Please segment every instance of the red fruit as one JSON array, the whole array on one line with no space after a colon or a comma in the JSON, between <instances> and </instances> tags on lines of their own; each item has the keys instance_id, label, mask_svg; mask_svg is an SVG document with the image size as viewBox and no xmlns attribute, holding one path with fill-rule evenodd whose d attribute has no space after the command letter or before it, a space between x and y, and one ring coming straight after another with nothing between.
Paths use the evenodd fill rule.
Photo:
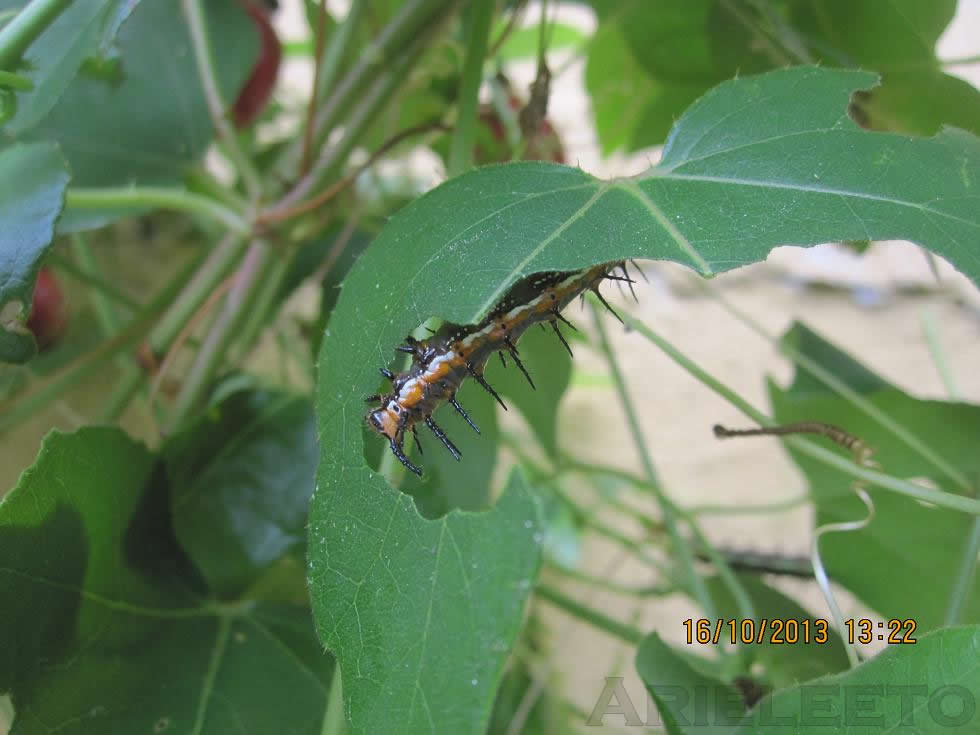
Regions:
<instances>
[{"instance_id":1,"label":"red fruit","mask_svg":"<svg viewBox=\"0 0 980 735\"><path fill-rule=\"evenodd\" d=\"M249 78L242 88L232 108L232 119L237 128L245 127L255 120L266 104L276 83L282 55L281 45L276 33L269 20L268 13L264 6L254 3L249 0L241 0L241 4L252 19L258 29L261 43L260 55Z\"/></svg>"},{"instance_id":2,"label":"red fruit","mask_svg":"<svg viewBox=\"0 0 980 735\"><path fill-rule=\"evenodd\" d=\"M46 267L42 267L39 272L35 283L32 310L27 322L27 326L34 335L41 349L50 346L65 329L68 319L68 312L64 293L60 284L52 272Z\"/></svg>"}]
</instances>

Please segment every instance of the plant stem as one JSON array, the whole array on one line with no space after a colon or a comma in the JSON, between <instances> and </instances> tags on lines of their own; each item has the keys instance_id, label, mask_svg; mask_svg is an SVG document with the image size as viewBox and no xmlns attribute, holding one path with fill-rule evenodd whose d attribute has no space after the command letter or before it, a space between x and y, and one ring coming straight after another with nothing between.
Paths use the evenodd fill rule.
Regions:
<instances>
[{"instance_id":1,"label":"plant stem","mask_svg":"<svg viewBox=\"0 0 980 735\"><path fill-rule=\"evenodd\" d=\"M262 193L260 176L252 163L238 145L237 136L229 121L226 111L227 107L221 96L214 67L204 14L199 0L181 0L181 6L189 31L203 93L208 106L212 122L247 190L252 200L258 200Z\"/></svg>"},{"instance_id":2,"label":"plant stem","mask_svg":"<svg viewBox=\"0 0 980 735\"><path fill-rule=\"evenodd\" d=\"M980 516L974 520L971 532L964 545L961 561L954 583L945 617L944 624L948 626L956 625L961 621L964 610L969 602L977 571L977 558L980 551Z\"/></svg>"},{"instance_id":3,"label":"plant stem","mask_svg":"<svg viewBox=\"0 0 980 735\"><path fill-rule=\"evenodd\" d=\"M213 199L178 188L156 187L80 188L71 186L66 193L66 208L78 210L164 208L203 216L241 235L248 235L251 230L250 225L241 214L214 201Z\"/></svg>"},{"instance_id":4,"label":"plant stem","mask_svg":"<svg viewBox=\"0 0 980 735\"><path fill-rule=\"evenodd\" d=\"M133 359L120 354L115 357L115 361L120 371L119 379L120 385L112 395L103 415L115 420L141 385L144 372ZM109 339L117 333L122 325L112 302L104 293L97 289L93 289L91 295L103 334ZM94 277L98 272L98 263L85 238L80 232L72 235L73 248L81 270Z\"/></svg>"},{"instance_id":5,"label":"plant stem","mask_svg":"<svg viewBox=\"0 0 980 735\"><path fill-rule=\"evenodd\" d=\"M315 92L318 99L322 99L334 85L344 59L347 55L358 24L367 4L366 0L353 0L345 18L331 35L330 42L322 58L319 68L319 73Z\"/></svg>"},{"instance_id":6,"label":"plant stem","mask_svg":"<svg viewBox=\"0 0 980 735\"><path fill-rule=\"evenodd\" d=\"M950 463L923 440L914 434L906 427L881 410L866 398L811 358L768 332L762 325L732 304L713 288L705 286L721 305L747 326L774 345L797 366L815 378L855 406L876 423L891 433L950 479L964 492L972 492L972 486L966 475Z\"/></svg>"},{"instance_id":7,"label":"plant stem","mask_svg":"<svg viewBox=\"0 0 980 735\"><path fill-rule=\"evenodd\" d=\"M70 4L72 0L31 0L12 20L0 29L0 69L11 71L19 62L23 54L31 44Z\"/></svg>"},{"instance_id":8,"label":"plant stem","mask_svg":"<svg viewBox=\"0 0 980 735\"><path fill-rule=\"evenodd\" d=\"M120 321L113 304L109 298L100 289L92 289L91 296L99 323L105 336L112 336L119 329ZM74 252L79 262L79 269L88 275L98 278L98 264L83 234L75 233L71 237Z\"/></svg>"},{"instance_id":9,"label":"plant stem","mask_svg":"<svg viewBox=\"0 0 980 735\"><path fill-rule=\"evenodd\" d=\"M134 370L123 376L107 402L99 419L99 423L115 423L119 417L142 386L146 376L145 372L138 370Z\"/></svg>"},{"instance_id":10,"label":"plant stem","mask_svg":"<svg viewBox=\"0 0 980 735\"><path fill-rule=\"evenodd\" d=\"M599 313L594 304L590 304L595 328L599 337L600 351L606 359L622 408L627 420L636 450L639 455L648 481L661 508L665 528L680 559L682 571L692 594L708 618L716 618L716 608L702 577L695 568L695 560L693 550L680 533L676 520L676 508L659 487L659 481L631 398L609 341Z\"/></svg>"},{"instance_id":11,"label":"plant stem","mask_svg":"<svg viewBox=\"0 0 980 735\"><path fill-rule=\"evenodd\" d=\"M391 100L393 94L408 74L420 54L426 47L425 40L432 36L426 35L394 62L391 68L379 75L360 100L348 119L341 139L324 151L309 173L298 182L294 188L279 201L275 207L276 212L291 209L323 182L336 175L357 143L377 116Z\"/></svg>"},{"instance_id":12,"label":"plant stem","mask_svg":"<svg viewBox=\"0 0 980 735\"><path fill-rule=\"evenodd\" d=\"M633 645L639 644L645 636L643 632L633 627L609 617L565 595L558 590L544 583L539 583L536 588L536 595L550 602L571 615L589 623L596 628Z\"/></svg>"},{"instance_id":13,"label":"plant stem","mask_svg":"<svg viewBox=\"0 0 980 735\"><path fill-rule=\"evenodd\" d=\"M188 280L198 264L196 260L191 262L156 296L140 312L121 332L47 378L40 386L12 401L0 403L0 431L5 430L34 414L67 390L99 369L109 360L129 349L143 337L150 326L171 302L184 283Z\"/></svg>"},{"instance_id":14,"label":"plant stem","mask_svg":"<svg viewBox=\"0 0 980 735\"><path fill-rule=\"evenodd\" d=\"M727 505L705 504L689 506L682 510L688 516L711 515L720 515L727 516L757 514L768 514L793 510L807 504L810 500L809 494L804 492L795 497L788 500L767 504L745 505Z\"/></svg>"},{"instance_id":15,"label":"plant stem","mask_svg":"<svg viewBox=\"0 0 980 735\"><path fill-rule=\"evenodd\" d=\"M237 338L240 357L244 357L260 335L261 331L269 321L275 309L280 303L278 297L284 280L289 270L290 260L287 253L280 250L269 254L272 262L268 264L262 276L262 281L257 288L257 294Z\"/></svg>"},{"instance_id":16,"label":"plant stem","mask_svg":"<svg viewBox=\"0 0 980 735\"><path fill-rule=\"evenodd\" d=\"M960 395L945 352L942 345L937 324L931 311L922 311L921 316L922 327L931 356L942 381L949 396L954 401L959 400Z\"/></svg>"},{"instance_id":17,"label":"plant stem","mask_svg":"<svg viewBox=\"0 0 980 735\"><path fill-rule=\"evenodd\" d=\"M173 341L202 304L235 267L244 254L247 242L244 238L229 234L213 249L204 262L196 271L172 306L152 331L149 338L150 347L157 356L162 355L169 349Z\"/></svg>"},{"instance_id":18,"label":"plant stem","mask_svg":"<svg viewBox=\"0 0 980 735\"><path fill-rule=\"evenodd\" d=\"M247 316L255 294L255 283L264 275L270 254L264 242L255 240L249 247L236 276L236 280L225 297L222 309L199 349L176 398L172 417L167 428L168 434L177 429L192 412L200 409L202 401L223 361L231 342L237 337Z\"/></svg>"},{"instance_id":19,"label":"plant stem","mask_svg":"<svg viewBox=\"0 0 980 735\"><path fill-rule=\"evenodd\" d=\"M307 106L307 112L303 127L303 144L300 168L300 173L304 174L308 171L312 146L313 126L320 85L319 80L322 68L321 63L324 51L327 13L326 0L319 0L315 36L315 44L313 57L314 67L310 96Z\"/></svg>"},{"instance_id":20,"label":"plant stem","mask_svg":"<svg viewBox=\"0 0 980 735\"><path fill-rule=\"evenodd\" d=\"M458 176L471 168L480 88L483 77L483 66L486 56L492 16L494 9L494 0L474 0L470 5L470 26L467 41L467 51L462 70L458 106L458 115L454 133L451 141L447 169L449 179Z\"/></svg>"},{"instance_id":21,"label":"plant stem","mask_svg":"<svg viewBox=\"0 0 980 735\"><path fill-rule=\"evenodd\" d=\"M142 307L135 301L107 281L100 278L97 274L84 271L69 259L63 256L54 249L47 253L46 261L68 275L100 292L104 296L111 299L131 312L136 312Z\"/></svg>"},{"instance_id":22,"label":"plant stem","mask_svg":"<svg viewBox=\"0 0 980 735\"><path fill-rule=\"evenodd\" d=\"M936 490L902 480L877 471L858 466L851 459L826 449L809 440L796 436L791 436L782 439L786 444L855 478L864 480L878 487L894 491L915 499L975 515L980 515L980 501L941 490ZM734 391L696 364L659 335L643 323L626 313L621 316L626 324L649 340L691 375L762 426L775 426L776 422L752 406Z\"/></svg>"},{"instance_id":23,"label":"plant stem","mask_svg":"<svg viewBox=\"0 0 980 735\"><path fill-rule=\"evenodd\" d=\"M365 90L393 63L401 50L416 43L419 36L427 35L424 29L437 23L436 17L447 17L456 0L410 0L405 3L372 43L361 52L356 63L334 87L317 114L314 129L314 142L318 148L340 119L342 114L354 106L355 101L363 98ZM302 139L297 139L277 160L276 169L286 180L295 180L299 169L302 153ZM312 182L308 175L279 203L284 206L297 202L312 190ZM335 51L333 41L325 56L324 63L334 64L339 68L351 39L343 39L344 46ZM353 33L366 0L355 0L345 24L350 21L349 33ZM336 76L336 70L327 69L320 83L325 88ZM344 128L351 129L349 123Z\"/></svg>"},{"instance_id":24,"label":"plant stem","mask_svg":"<svg viewBox=\"0 0 980 735\"><path fill-rule=\"evenodd\" d=\"M621 595L636 597L655 597L666 596L678 591L673 585L663 586L654 585L640 586L628 585L609 580L599 576L583 572L552 563L548 565L548 570L578 582L603 589Z\"/></svg>"}]
</instances>

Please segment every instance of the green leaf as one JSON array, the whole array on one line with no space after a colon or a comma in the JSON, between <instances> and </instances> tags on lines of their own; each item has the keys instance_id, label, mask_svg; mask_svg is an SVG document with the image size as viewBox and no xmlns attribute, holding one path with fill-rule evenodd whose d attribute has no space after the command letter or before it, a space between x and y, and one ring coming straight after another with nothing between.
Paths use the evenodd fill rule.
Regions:
<instances>
[{"instance_id":1,"label":"green leaf","mask_svg":"<svg viewBox=\"0 0 980 735\"><path fill-rule=\"evenodd\" d=\"M657 633L650 633L638 646L635 661L636 669L654 700L665 728L670 735L682 735L686 733L698 733L702 735L728 733L731 724L737 722L744 712L744 702L738 690L699 672L682 656L665 643ZM642 717L642 713L636 712L637 717Z\"/></svg>"},{"instance_id":2,"label":"green leaf","mask_svg":"<svg viewBox=\"0 0 980 735\"><path fill-rule=\"evenodd\" d=\"M824 0L818 4L807 2L792 2L793 26L807 36L812 46L824 52L823 57L832 63L881 71L919 66L937 67L934 50L939 37L952 20L956 10L957 0L936 0L926 3L915 0L890 0L886 3L857 3L846 0Z\"/></svg>"},{"instance_id":3,"label":"green leaf","mask_svg":"<svg viewBox=\"0 0 980 735\"><path fill-rule=\"evenodd\" d=\"M603 152L607 154L621 147L628 151L661 144L680 113L713 85L735 75L764 71L772 67L726 4L710 0L693 0L692 2L665 4L654 13L643 3L611 5L607 3L600 4L601 23L590 45L586 71L586 87L592 99L596 125Z\"/></svg>"},{"instance_id":4,"label":"green leaf","mask_svg":"<svg viewBox=\"0 0 980 735\"><path fill-rule=\"evenodd\" d=\"M524 606L536 576L541 538L537 507L518 472L512 475L506 491L493 510L477 515L455 510L436 522L420 518L410 498L379 482L366 468L346 470L344 494L318 494L310 516L310 585L314 612L321 638L340 660L350 733L379 733L398 723L398 733L484 733L494 695L503 671L503 664L519 630ZM321 485L330 481L324 470L330 460L322 458L319 477Z\"/></svg>"},{"instance_id":5,"label":"green leaf","mask_svg":"<svg viewBox=\"0 0 980 735\"><path fill-rule=\"evenodd\" d=\"M663 142L679 111L695 101L707 89L705 84L679 83L671 86L649 76L636 59L617 24L601 25L592 40L585 72L586 87L592 100L596 128L603 153L608 155L621 147L628 151ZM616 69L616 74L610 74L609 69Z\"/></svg>"},{"instance_id":6,"label":"green leaf","mask_svg":"<svg viewBox=\"0 0 980 735\"><path fill-rule=\"evenodd\" d=\"M968 82L935 69L888 71L883 77L883 84L876 88L865 100L855 100L865 118L861 122L872 129L927 135L935 134L942 125L949 125L980 134L980 93Z\"/></svg>"},{"instance_id":7,"label":"green leaf","mask_svg":"<svg viewBox=\"0 0 980 735\"><path fill-rule=\"evenodd\" d=\"M931 135L945 123L977 132L980 91L941 72L934 50L939 37L954 15L956 0L924 3L914 0L898 0L886 3L855 3L843 0L815 3L802 0L776 0L766 3L706 0L666 5L653 14L644 3L622 4L593 0L600 14L600 26L590 46L586 80L593 102L598 134L605 153L624 145L629 150L661 143L673 118L713 84L732 77L761 72L807 61L833 66L868 69L883 72L883 81L862 104L862 122L873 129Z\"/></svg>"},{"instance_id":8,"label":"green leaf","mask_svg":"<svg viewBox=\"0 0 980 735\"><path fill-rule=\"evenodd\" d=\"M930 508L894 492L870 491L875 505L875 518L867 528L856 532L827 534L820 541L821 554L831 578L846 587L885 617L914 618L921 631L943 625L957 572L975 521L968 515L945 509ZM976 437L980 435L980 406L916 399L892 386L801 325L797 325L783 338L841 379L881 411L925 441L937 454L971 478L980 478L980 458L976 451ZM785 391L770 383L770 395L776 420L782 423L804 420L818 420L836 425L859 437L875 450L874 458L886 472L904 478L928 478L943 487L948 481L934 466L852 404L811 379L800 377ZM816 525L864 518L867 510L851 490L852 480L846 475L790 449L791 456L806 475L817 511ZM963 620L980 620L980 570L963 610ZM903 582L910 577L917 579L914 586Z\"/></svg>"},{"instance_id":9,"label":"green leaf","mask_svg":"<svg viewBox=\"0 0 980 735\"><path fill-rule=\"evenodd\" d=\"M792 24L811 46L816 60L833 65L865 68L882 72L882 84L871 91L866 99L857 100L862 116L862 123L873 129L924 135L934 134L944 123L980 134L980 92L970 84L942 72L934 51L939 37L952 20L956 9L956 0L923 3L916 0L893 0L887 3L854 3L847 0L832 0L818 4L801 2L792 4Z\"/></svg>"},{"instance_id":10,"label":"green leaf","mask_svg":"<svg viewBox=\"0 0 980 735\"><path fill-rule=\"evenodd\" d=\"M892 645L877 656L848 672L824 677L778 691L763 699L735 732L741 734L789 735L804 732L808 735L869 735L887 732L911 732L923 734L976 733L980 727L977 698L980 693L980 625L940 630L920 638L915 645Z\"/></svg>"},{"instance_id":11,"label":"green leaf","mask_svg":"<svg viewBox=\"0 0 980 735\"><path fill-rule=\"evenodd\" d=\"M212 590L225 599L239 596L255 578L283 556L304 547L309 498L312 494L317 453L312 406L308 399L291 394L265 391L239 391L208 410L187 430L170 442L164 451L167 461L168 473L175 488L172 498L172 511L177 538L204 576Z\"/></svg>"},{"instance_id":12,"label":"green leaf","mask_svg":"<svg viewBox=\"0 0 980 735\"><path fill-rule=\"evenodd\" d=\"M672 260L711 274L761 260L776 245L868 238L907 238L942 254L974 280L980 280L980 264L974 245L979 228L975 172L980 169L980 146L971 135L950 131L925 141L860 130L845 114L851 92L874 83L871 74L807 68L787 70L725 83L701 99L676 123L661 164L639 178L601 182L576 169L542 162L489 166L450 180L399 211L351 269L320 349L316 403L321 454L313 503L310 550L315 615L326 642L345 665L344 687L366 687L348 712L364 713L368 700L384 710L376 688L346 676L356 671L367 682L389 676L390 660L357 655L373 640L355 625L370 611L379 618L392 612L367 591L389 584L386 576L365 572L377 554L352 546L351 538L397 538L399 547L384 547L393 568L400 570L431 563L426 544L404 543L417 534L434 534L440 523L419 520L411 500L399 494L366 466L363 399L377 389L377 365L391 359L400 340L432 316L464 325L480 321L515 281L534 272L575 269L629 257ZM537 557L537 547L497 542L486 546L478 562L506 574L522 553ZM498 627L517 623L500 615L484 629L472 624L453 638L454 647L496 638ZM511 531L500 509L482 518L484 532L498 539ZM486 595L510 595L506 579L486 585ZM429 696L435 685L427 678L418 685ZM437 594L405 605L444 601ZM382 449L382 440L370 435L371 451ZM444 674L467 680L455 665ZM434 642L443 643L449 631L436 630ZM434 417L441 423L451 410L441 408Z\"/></svg>"},{"instance_id":13,"label":"green leaf","mask_svg":"<svg viewBox=\"0 0 980 735\"><path fill-rule=\"evenodd\" d=\"M49 733L53 727L65 733L120 732L270 732L319 733L333 666L317 644L307 607L246 598L220 606L203 596L202 582L176 542L168 520L169 490L163 468L151 453L116 429L88 428L70 435L52 434L46 440L35 463L0 505L0 649L0 691L10 692L15 712L13 734Z\"/></svg>"},{"instance_id":14,"label":"green leaf","mask_svg":"<svg viewBox=\"0 0 980 735\"><path fill-rule=\"evenodd\" d=\"M69 178L64 161L55 144L17 145L0 150L0 361L25 362L36 353L36 343L25 323L31 311L34 285L40 263L53 237L55 223L63 207L65 191Z\"/></svg>"},{"instance_id":15,"label":"green leaf","mask_svg":"<svg viewBox=\"0 0 980 735\"><path fill-rule=\"evenodd\" d=\"M72 2L30 46L24 56L26 67L21 73L31 79L34 86L31 91L18 93L17 115L5 126L4 132L16 135L29 130L44 118L61 97L88 57L107 54L122 23L140 0L77 0ZM0 0L0 11L18 9L25 4L20 0Z\"/></svg>"},{"instance_id":16,"label":"green leaf","mask_svg":"<svg viewBox=\"0 0 980 735\"><path fill-rule=\"evenodd\" d=\"M213 139L213 130L201 87L188 29L178 6L166 3L140 2L118 36L123 79L117 84L83 76L75 80L44 120L27 134L31 139L58 140L71 169L73 186L103 186L163 184L179 181L187 167L198 160ZM226 103L231 104L257 58L258 40L253 24L236 0L214 0L207 3L207 21L220 91Z\"/></svg>"},{"instance_id":17,"label":"green leaf","mask_svg":"<svg viewBox=\"0 0 980 735\"><path fill-rule=\"evenodd\" d=\"M815 642L815 635L821 632L815 621L818 617L826 621L827 615L813 615L794 600L752 575L738 574L737 578L752 601L756 621L767 618L771 631L775 620L809 621L811 642L806 642L802 622L799 626L798 643L772 643L768 637L763 643L750 646L755 661L764 668L764 680L777 688L804 681L829 673L834 673L847 669L848 661L842 639L829 625L826 629L826 643ZM739 618L739 610L728 588L718 575L705 580L719 616L724 619ZM781 638L786 640L788 631L783 631Z\"/></svg>"}]
</instances>

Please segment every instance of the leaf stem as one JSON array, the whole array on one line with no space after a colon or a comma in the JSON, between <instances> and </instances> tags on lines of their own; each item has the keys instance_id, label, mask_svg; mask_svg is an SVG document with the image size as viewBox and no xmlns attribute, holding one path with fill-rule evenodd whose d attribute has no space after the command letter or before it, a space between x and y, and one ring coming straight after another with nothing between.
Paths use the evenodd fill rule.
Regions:
<instances>
[{"instance_id":1,"label":"leaf stem","mask_svg":"<svg viewBox=\"0 0 980 735\"><path fill-rule=\"evenodd\" d=\"M358 24L367 4L366 0L353 0L344 19L331 35L330 41L320 62L319 71L315 92L318 99L322 99L327 92L334 84L344 59L347 55Z\"/></svg>"},{"instance_id":2,"label":"leaf stem","mask_svg":"<svg viewBox=\"0 0 980 735\"><path fill-rule=\"evenodd\" d=\"M118 331L121 323L111 300L98 288L92 290L91 295L99 323L105 336L111 336ZM74 233L71 237L73 249L76 257L79 262L79 269L86 274L98 279L98 264L92 251L82 233Z\"/></svg>"},{"instance_id":3,"label":"leaf stem","mask_svg":"<svg viewBox=\"0 0 980 735\"><path fill-rule=\"evenodd\" d=\"M314 67L310 96L303 128L303 144L300 168L300 173L304 174L308 171L311 160L313 130L316 108L320 86L319 80L322 69L322 61L325 45L326 21L327 17L326 0L319 0L315 33L315 44L313 57Z\"/></svg>"},{"instance_id":4,"label":"leaf stem","mask_svg":"<svg viewBox=\"0 0 980 735\"><path fill-rule=\"evenodd\" d=\"M974 520L970 535L966 540L963 549L963 553L955 579L945 617L944 623L947 627L959 624L970 598L977 574L977 558L980 551L980 516Z\"/></svg>"},{"instance_id":5,"label":"leaf stem","mask_svg":"<svg viewBox=\"0 0 980 735\"><path fill-rule=\"evenodd\" d=\"M250 225L241 214L216 202L210 198L175 187L132 187L88 188L70 187L66 193L66 209L87 210L111 208L164 208L203 216L241 235L248 235L251 230Z\"/></svg>"},{"instance_id":6,"label":"leaf stem","mask_svg":"<svg viewBox=\"0 0 980 735\"><path fill-rule=\"evenodd\" d=\"M643 632L636 628L609 617L567 596L558 590L544 583L539 583L536 588L536 593L539 597L548 601L571 615L587 622L596 628L622 640L627 643L635 645L641 642L644 637Z\"/></svg>"},{"instance_id":7,"label":"leaf stem","mask_svg":"<svg viewBox=\"0 0 980 735\"><path fill-rule=\"evenodd\" d=\"M949 478L962 490L968 492L972 491L972 485L964 473L950 463L924 441L879 408L813 359L771 334L753 318L740 310L712 287L702 284L714 298L732 314L747 326L775 346L796 365L851 403L881 427L887 430Z\"/></svg>"},{"instance_id":8,"label":"leaf stem","mask_svg":"<svg viewBox=\"0 0 980 735\"><path fill-rule=\"evenodd\" d=\"M943 347L934 315L931 311L926 310L921 313L920 317L924 335L929 351L940 377L951 400L956 401L960 400L960 394L949 364L946 353Z\"/></svg>"},{"instance_id":9,"label":"leaf stem","mask_svg":"<svg viewBox=\"0 0 980 735\"><path fill-rule=\"evenodd\" d=\"M0 432L5 430L34 414L67 390L99 369L109 360L129 349L143 337L150 326L171 302L184 283L190 278L199 262L195 259L184 268L124 329L111 339L103 341L97 347L50 376L41 385L14 400L0 403Z\"/></svg>"},{"instance_id":10,"label":"leaf stem","mask_svg":"<svg viewBox=\"0 0 980 735\"><path fill-rule=\"evenodd\" d=\"M590 574L555 563L549 563L547 569L552 572L568 578L575 581L621 595L635 597L658 597L670 595L678 591L674 585L661 586L657 585L628 585L610 580L598 575Z\"/></svg>"},{"instance_id":11,"label":"leaf stem","mask_svg":"<svg viewBox=\"0 0 980 735\"><path fill-rule=\"evenodd\" d=\"M715 605L701 575L696 572L693 550L681 534L676 521L677 509L659 487L659 481L630 395L612 349L603 323L595 304L590 303L593 319L593 323L598 335L600 352L605 358L624 412L636 450L639 455L649 484L661 508L665 528L680 559L682 571L693 596L708 618L717 618Z\"/></svg>"},{"instance_id":12,"label":"leaf stem","mask_svg":"<svg viewBox=\"0 0 980 735\"><path fill-rule=\"evenodd\" d=\"M50 249L46 257L46 262L80 282L92 287L106 297L116 302L131 312L137 312L142 306L110 283L94 273L83 270L69 259L63 256L54 249Z\"/></svg>"},{"instance_id":13,"label":"leaf stem","mask_svg":"<svg viewBox=\"0 0 980 735\"><path fill-rule=\"evenodd\" d=\"M791 436L783 439L786 444L820 461L856 478L865 480L878 487L894 491L915 499L975 515L980 515L980 500L926 487L902 480L881 472L858 466L849 458L824 448L809 440L796 436ZM758 410L734 391L691 360L666 340L651 330L647 325L625 312L622 317L626 324L649 340L691 375L762 426L775 426L776 422Z\"/></svg>"},{"instance_id":14,"label":"leaf stem","mask_svg":"<svg viewBox=\"0 0 980 735\"><path fill-rule=\"evenodd\" d=\"M12 20L0 29L0 69L11 70L17 65L23 54L33 42L70 4L72 0L31 0Z\"/></svg>"},{"instance_id":15,"label":"leaf stem","mask_svg":"<svg viewBox=\"0 0 980 735\"><path fill-rule=\"evenodd\" d=\"M470 25L467 40L467 51L461 74L461 83L458 100L458 115L454 133L450 143L447 171L449 178L453 178L469 170L472 166L479 93L483 77L483 67L487 52L490 29L494 8L494 0L474 0L470 5L469 21Z\"/></svg>"},{"instance_id":16,"label":"leaf stem","mask_svg":"<svg viewBox=\"0 0 980 735\"><path fill-rule=\"evenodd\" d=\"M255 284L264 274L271 254L263 241L254 241L249 247L240 266L234 283L225 297L222 308L196 355L176 398L172 416L167 429L168 433L175 431L192 412L200 409L202 401L232 342L238 335L247 316L255 296Z\"/></svg>"},{"instance_id":17,"label":"leaf stem","mask_svg":"<svg viewBox=\"0 0 980 735\"><path fill-rule=\"evenodd\" d=\"M375 79L354 108L344 127L344 133L336 143L324 150L308 174L301 179L275 206L275 211L288 210L295 206L322 183L338 173L350 153L375 119L391 100L394 93L407 76L419 56L426 47L425 40L431 38L431 32L422 37Z\"/></svg>"},{"instance_id":18,"label":"leaf stem","mask_svg":"<svg viewBox=\"0 0 980 735\"><path fill-rule=\"evenodd\" d=\"M229 121L227 113L227 106L223 100L218 85L204 14L199 0L181 0L182 11L187 23L203 93L208 106L213 125L218 133L252 200L258 200L262 195L261 179L253 164L238 145L237 136Z\"/></svg>"},{"instance_id":19,"label":"leaf stem","mask_svg":"<svg viewBox=\"0 0 980 735\"><path fill-rule=\"evenodd\" d=\"M174 340L201 305L227 276L243 257L247 243L244 238L228 233L208 255L203 264L197 269L172 306L155 327L149 337L150 347L156 355L161 355L169 349Z\"/></svg>"}]
</instances>

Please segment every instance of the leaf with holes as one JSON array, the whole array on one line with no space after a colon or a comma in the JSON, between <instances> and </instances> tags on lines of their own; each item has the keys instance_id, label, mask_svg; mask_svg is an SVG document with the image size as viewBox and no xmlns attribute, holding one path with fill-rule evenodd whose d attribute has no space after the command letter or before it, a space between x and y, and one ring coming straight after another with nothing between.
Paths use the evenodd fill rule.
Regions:
<instances>
[{"instance_id":1,"label":"leaf with holes","mask_svg":"<svg viewBox=\"0 0 980 735\"><path fill-rule=\"evenodd\" d=\"M708 275L762 260L777 244L806 245L841 239L908 238L942 255L976 281L980 279L978 251L980 143L968 134L950 130L928 140L862 131L846 114L851 93L876 82L872 74L802 67L725 83L703 97L675 124L661 163L639 178L600 181L577 169L542 162L489 166L451 180L399 211L349 272L321 348L316 403L321 450L310 531L311 585L319 631L344 666L344 685L355 732L369 732L381 713L398 712L405 733L437 731L478 732L486 718L494 677L471 677L474 657L495 639L506 646L522 612L522 596L514 586L532 572L539 548L517 532L530 513L519 476L493 513L475 518L453 513L441 520L423 521L413 506L366 463L363 398L375 391L379 364L395 368L393 348L431 316L462 324L479 322L518 278L546 270L571 270L630 257L676 261ZM451 649L456 653L436 670L418 651L417 630L403 620L426 621L429 608L445 613L438 627L428 627L425 655ZM469 553L432 563L444 527L467 526ZM459 592L467 562L492 571L480 581L479 602ZM463 701L458 684L478 681ZM412 650L408 667L394 652ZM418 708L423 697L430 706L423 715Z\"/></svg>"},{"instance_id":2,"label":"leaf with holes","mask_svg":"<svg viewBox=\"0 0 980 735\"><path fill-rule=\"evenodd\" d=\"M169 522L169 486L162 462L118 429L87 428L70 435L54 434L47 438L36 461L0 505L0 650L0 690L10 694L14 711L13 734L119 732L167 732L320 733L334 664L317 643L301 583L299 604L290 595L252 594L217 604L178 543Z\"/></svg>"}]
</instances>

